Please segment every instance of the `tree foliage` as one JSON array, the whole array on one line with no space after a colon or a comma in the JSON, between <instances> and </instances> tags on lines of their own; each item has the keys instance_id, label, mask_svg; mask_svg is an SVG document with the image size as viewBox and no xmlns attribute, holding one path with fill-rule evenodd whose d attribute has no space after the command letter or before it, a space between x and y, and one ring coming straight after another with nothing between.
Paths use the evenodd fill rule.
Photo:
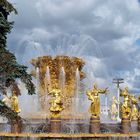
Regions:
<instances>
[{"instance_id":1,"label":"tree foliage","mask_svg":"<svg viewBox=\"0 0 140 140\"><path fill-rule=\"evenodd\" d=\"M22 80L21 81L26 84L25 85L28 91L28 94L33 95L31 94L35 94L35 88L33 82L32 84L32 79L31 75L27 73L27 67L23 65L18 64L16 60L16 58L7 48L6 39L7 41L7 34L10 33L13 26L13 22L9 22L7 18L7 17L11 12L15 12L16 15L17 13L17 12L13 5L6 0L0 0L0 89L3 94L6 94L6 88L12 85L12 86L16 88L19 86L15 86L16 84L16 82L15 82L17 78ZM15 119L15 120L20 118L17 113L16 113L8 107L1 101L0 102L0 114L8 118L9 119ZM17 91L19 91L18 89Z\"/></svg>"},{"instance_id":2,"label":"tree foliage","mask_svg":"<svg viewBox=\"0 0 140 140\"><path fill-rule=\"evenodd\" d=\"M3 8L5 12L9 13L14 12L16 14L17 14L17 10L15 9L13 5L6 0L0 0L0 4Z\"/></svg>"},{"instance_id":3,"label":"tree foliage","mask_svg":"<svg viewBox=\"0 0 140 140\"><path fill-rule=\"evenodd\" d=\"M12 109L7 106L1 101L0 102L0 115L7 118L9 121L16 120L18 121L22 119L21 118L18 114L19 113L17 113L12 110L10 110Z\"/></svg>"},{"instance_id":4,"label":"tree foliage","mask_svg":"<svg viewBox=\"0 0 140 140\"><path fill-rule=\"evenodd\" d=\"M7 49L6 42L7 36L8 32L9 34L13 26L13 22L9 22L4 15L5 9L8 14L13 11L16 12L16 9L9 3L5 0L3 0L0 2L0 6L4 6L1 8L3 8L2 12L0 14L0 61L0 85L3 86L9 86L14 83L17 78L20 78L22 82L24 82L28 91L28 93L32 95L33 94L35 93L35 89L33 84L32 81L31 75L30 75L25 71L27 71L27 67L22 65L18 64L14 55Z\"/></svg>"}]
</instances>

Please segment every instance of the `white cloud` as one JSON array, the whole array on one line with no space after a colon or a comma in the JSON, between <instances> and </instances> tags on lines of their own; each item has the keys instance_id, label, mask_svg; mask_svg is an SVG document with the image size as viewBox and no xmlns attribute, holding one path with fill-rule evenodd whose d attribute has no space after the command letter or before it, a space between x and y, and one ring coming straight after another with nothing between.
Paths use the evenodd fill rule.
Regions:
<instances>
[{"instance_id":1,"label":"white cloud","mask_svg":"<svg viewBox=\"0 0 140 140\"><path fill-rule=\"evenodd\" d=\"M23 58L21 57L21 53L24 49L24 59L29 59L32 51L37 53L37 50L34 49L33 44L37 42L38 49L43 51L45 55L46 54L60 54L77 55L82 57L86 59L86 61L92 60L92 67L89 68L93 73L91 77L99 79L99 83L102 85L110 82L115 76L119 76L125 78L133 91L135 88L136 81L134 80L138 81L136 77L140 76L135 70L140 68L140 63L138 62L140 58L139 52L140 48L134 43L140 36L140 5L137 0L106 0L108 1L100 0L46 0L19 0L11 0L18 6L19 14L16 18L10 17L15 20L15 26L14 30L9 37L9 46L16 46L10 49L14 51L18 57L20 62ZM137 85L137 90L140 90ZM100 82L101 81L108 81L106 82ZM107 75L107 79L104 75ZM134 78L127 78L132 77Z\"/></svg>"}]
</instances>

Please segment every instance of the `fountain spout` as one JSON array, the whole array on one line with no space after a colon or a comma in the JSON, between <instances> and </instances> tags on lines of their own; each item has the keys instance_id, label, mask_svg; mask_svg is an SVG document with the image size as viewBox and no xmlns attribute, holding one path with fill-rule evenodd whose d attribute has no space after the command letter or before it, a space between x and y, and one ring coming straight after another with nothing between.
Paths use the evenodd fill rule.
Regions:
<instances>
[{"instance_id":1,"label":"fountain spout","mask_svg":"<svg viewBox=\"0 0 140 140\"><path fill-rule=\"evenodd\" d=\"M79 97L80 83L80 73L78 68L76 69L75 78L75 95L73 101L74 101L73 106L74 112L77 112L78 111L79 101Z\"/></svg>"},{"instance_id":2,"label":"fountain spout","mask_svg":"<svg viewBox=\"0 0 140 140\"><path fill-rule=\"evenodd\" d=\"M64 93L65 87L65 71L64 67L61 67L61 68L59 76L59 86L62 92L63 93Z\"/></svg>"},{"instance_id":3,"label":"fountain spout","mask_svg":"<svg viewBox=\"0 0 140 140\"><path fill-rule=\"evenodd\" d=\"M79 94L78 96L80 84L80 73L78 68L76 69L75 82L76 80L75 87L75 97L78 98Z\"/></svg>"},{"instance_id":4,"label":"fountain spout","mask_svg":"<svg viewBox=\"0 0 140 140\"><path fill-rule=\"evenodd\" d=\"M37 89L36 87L37 91L38 94L39 91L39 86L40 82L39 75L39 69L40 68L36 67L36 85Z\"/></svg>"},{"instance_id":5,"label":"fountain spout","mask_svg":"<svg viewBox=\"0 0 140 140\"><path fill-rule=\"evenodd\" d=\"M50 71L49 66L47 66L46 71L46 81L47 87L46 85L47 89L49 85L51 88L51 84Z\"/></svg>"}]
</instances>

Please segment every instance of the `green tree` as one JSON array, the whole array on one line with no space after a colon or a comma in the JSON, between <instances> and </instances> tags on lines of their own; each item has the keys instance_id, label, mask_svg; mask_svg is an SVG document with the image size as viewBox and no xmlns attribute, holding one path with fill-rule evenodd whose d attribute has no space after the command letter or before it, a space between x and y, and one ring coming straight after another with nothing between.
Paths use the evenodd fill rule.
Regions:
<instances>
[{"instance_id":1,"label":"green tree","mask_svg":"<svg viewBox=\"0 0 140 140\"><path fill-rule=\"evenodd\" d=\"M16 58L7 48L6 39L7 41L7 34L10 33L11 30L13 26L13 22L9 22L7 18L10 13L13 12L16 14L17 14L17 12L13 5L6 0L0 0L0 89L3 94L6 94L6 88L12 85L12 87L16 89L18 91L17 94L20 94L19 91L18 87L15 82L17 78L22 80L21 81L26 84L25 85L28 91L28 94L33 95L31 94L35 94L35 88L33 82L32 84L32 79L31 75L27 73L27 67L23 65L18 64L16 60ZM0 106L0 112L2 115L2 108L5 108L10 111L10 108L7 107L1 101ZM5 107L2 107L3 106ZM3 112L4 114L4 111ZM12 112L11 113L12 115Z\"/></svg>"}]
</instances>

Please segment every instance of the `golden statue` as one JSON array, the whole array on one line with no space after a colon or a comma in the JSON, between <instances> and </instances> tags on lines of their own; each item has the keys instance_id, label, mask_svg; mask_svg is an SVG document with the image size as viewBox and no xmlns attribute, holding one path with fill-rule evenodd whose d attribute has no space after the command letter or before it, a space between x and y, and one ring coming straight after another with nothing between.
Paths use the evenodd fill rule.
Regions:
<instances>
[{"instance_id":1,"label":"golden statue","mask_svg":"<svg viewBox=\"0 0 140 140\"><path fill-rule=\"evenodd\" d=\"M131 97L132 108L131 113L131 120L134 121L138 120L139 113L137 105L138 101L138 100L133 94Z\"/></svg>"},{"instance_id":2,"label":"golden statue","mask_svg":"<svg viewBox=\"0 0 140 140\"><path fill-rule=\"evenodd\" d=\"M49 94L53 95L52 96L52 99L50 101L50 108L51 116L52 118L56 118L60 117L60 114L63 109L64 109L63 106L61 94L61 90L57 88L55 88L51 90L49 88L48 93Z\"/></svg>"},{"instance_id":3,"label":"golden statue","mask_svg":"<svg viewBox=\"0 0 140 140\"><path fill-rule=\"evenodd\" d=\"M119 112L118 111L118 107L119 103L114 95L112 98L112 103L110 112L111 116L111 120L117 120L117 116Z\"/></svg>"},{"instance_id":4,"label":"golden statue","mask_svg":"<svg viewBox=\"0 0 140 140\"><path fill-rule=\"evenodd\" d=\"M31 62L34 67L33 71L31 72L34 77L37 78L36 68L40 69L39 70L38 77L39 84L38 85L38 92L40 100L39 101L39 105L40 105L42 110L46 111L45 105L44 101L45 102L46 89L48 88L47 82L49 81L51 85L52 89L55 88L55 84L60 84L61 78L60 78L61 76L60 75L62 67L64 68L65 72L65 86L63 87L63 91L61 91L61 95L63 95L63 103L64 105L67 109L64 111L63 112L64 115L70 113L71 113L73 97L75 96L75 85L76 81L75 74L77 68L78 68L80 76L80 81L85 78L85 74L82 69L85 63L82 59L77 57L66 56L60 55L62 56L55 56L57 57L49 56L44 56L38 57L32 60ZM48 80L48 76L46 75L47 69L48 68L49 70L49 74L50 80Z\"/></svg>"},{"instance_id":5,"label":"golden statue","mask_svg":"<svg viewBox=\"0 0 140 140\"><path fill-rule=\"evenodd\" d=\"M124 97L124 101L121 106L121 113L122 119L130 119L131 111L130 98L129 92L128 91L128 87L127 87L123 90L121 90L120 96L123 96Z\"/></svg>"},{"instance_id":6,"label":"golden statue","mask_svg":"<svg viewBox=\"0 0 140 140\"><path fill-rule=\"evenodd\" d=\"M19 108L19 106L18 98L15 91L13 91L13 95L11 97L11 109L16 112L18 113L22 110Z\"/></svg>"},{"instance_id":7,"label":"golden statue","mask_svg":"<svg viewBox=\"0 0 140 140\"><path fill-rule=\"evenodd\" d=\"M138 118L140 119L140 110L138 110L139 112ZM140 96L138 96L137 100L138 98L138 103L140 100Z\"/></svg>"},{"instance_id":8,"label":"golden statue","mask_svg":"<svg viewBox=\"0 0 140 140\"><path fill-rule=\"evenodd\" d=\"M91 90L87 91L87 93L88 99L92 101L91 105L89 110L92 115L92 117L97 118L101 117L100 116L100 98L99 94L106 94L107 92L107 88L103 90L102 89L98 89L97 84L94 84L94 88Z\"/></svg>"}]
</instances>

